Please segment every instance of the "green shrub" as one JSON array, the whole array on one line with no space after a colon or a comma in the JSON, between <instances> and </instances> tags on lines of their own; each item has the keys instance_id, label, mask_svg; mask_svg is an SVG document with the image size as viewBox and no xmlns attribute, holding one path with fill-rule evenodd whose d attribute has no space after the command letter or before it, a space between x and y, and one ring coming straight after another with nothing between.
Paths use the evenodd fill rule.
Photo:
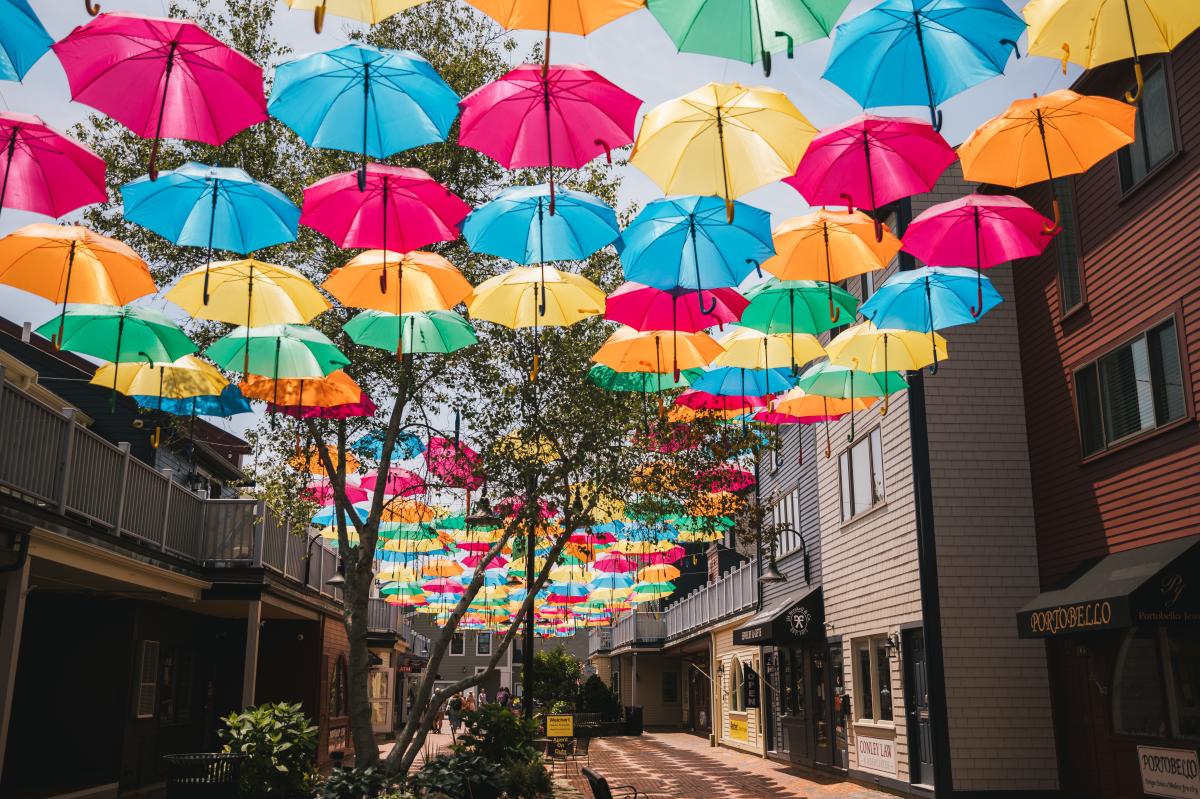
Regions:
<instances>
[{"instance_id":1,"label":"green shrub","mask_svg":"<svg viewBox=\"0 0 1200 799\"><path fill-rule=\"evenodd\" d=\"M532 673L533 684L532 693L534 699L541 707L548 707L559 701L576 702L582 670L582 663L566 651L562 644L551 650L535 652Z\"/></svg>"},{"instance_id":2,"label":"green shrub","mask_svg":"<svg viewBox=\"0 0 1200 799\"><path fill-rule=\"evenodd\" d=\"M224 727L218 733L224 751L245 755L240 774L240 791L243 796L288 799L305 795L311 790L315 775L314 757L317 744L317 727L311 725L300 704L277 703L258 706L234 713L223 719Z\"/></svg>"},{"instance_id":3,"label":"green shrub","mask_svg":"<svg viewBox=\"0 0 1200 799\"><path fill-rule=\"evenodd\" d=\"M599 713L602 721L618 721L621 714L621 701L614 691L598 675L591 675L583 685L580 692L580 704L581 712L590 713Z\"/></svg>"},{"instance_id":4,"label":"green shrub","mask_svg":"<svg viewBox=\"0 0 1200 799\"><path fill-rule=\"evenodd\" d=\"M504 785L504 776L500 765L476 754L457 752L451 755L440 754L426 764L410 778L409 786L418 797L450 796L454 799L498 799Z\"/></svg>"},{"instance_id":5,"label":"green shrub","mask_svg":"<svg viewBox=\"0 0 1200 799\"><path fill-rule=\"evenodd\" d=\"M465 731L458 738L456 750L481 756L487 760L505 767L515 762L530 762L540 755L533 743L538 733L537 722L519 717L509 710L494 704L490 704L477 711L464 714Z\"/></svg>"},{"instance_id":6,"label":"green shrub","mask_svg":"<svg viewBox=\"0 0 1200 799\"><path fill-rule=\"evenodd\" d=\"M389 788L395 788L395 780L391 777L375 767L348 769L335 769L321 785L320 794L321 799L373 799Z\"/></svg>"},{"instance_id":7,"label":"green shrub","mask_svg":"<svg viewBox=\"0 0 1200 799\"><path fill-rule=\"evenodd\" d=\"M574 712L575 708L575 703L567 700L560 700L555 702L554 702L550 709L550 714L570 714Z\"/></svg>"}]
</instances>

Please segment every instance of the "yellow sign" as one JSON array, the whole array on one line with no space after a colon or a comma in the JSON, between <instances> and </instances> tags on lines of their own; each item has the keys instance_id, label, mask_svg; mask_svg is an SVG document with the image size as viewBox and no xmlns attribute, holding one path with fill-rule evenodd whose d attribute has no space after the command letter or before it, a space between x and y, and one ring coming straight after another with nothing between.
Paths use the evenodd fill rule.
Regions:
<instances>
[{"instance_id":1,"label":"yellow sign","mask_svg":"<svg viewBox=\"0 0 1200 799\"><path fill-rule=\"evenodd\" d=\"M546 734L548 738L573 738L573 715L548 715L546 718Z\"/></svg>"},{"instance_id":2,"label":"yellow sign","mask_svg":"<svg viewBox=\"0 0 1200 799\"><path fill-rule=\"evenodd\" d=\"M735 719L731 718L729 721L729 729L731 738L742 741L748 741L748 725L746 719Z\"/></svg>"}]
</instances>

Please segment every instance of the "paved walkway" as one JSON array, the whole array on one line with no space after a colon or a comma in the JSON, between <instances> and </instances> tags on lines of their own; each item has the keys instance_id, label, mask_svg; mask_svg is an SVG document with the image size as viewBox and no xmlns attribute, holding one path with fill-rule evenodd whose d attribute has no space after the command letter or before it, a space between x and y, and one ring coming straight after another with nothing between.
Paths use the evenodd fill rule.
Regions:
<instances>
[{"instance_id":1,"label":"paved walkway","mask_svg":"<svg viewBox=\"0 0 1200 799\"><path fill-rule=\"evenodd\" d=\"M887 799L890 795L830 776L804 771L722 747L710 748L707 739L680 732L648 732L639 737L619 737L594 739L591 746L591 768L615 785L634 785L640 793L648 793L652 799L800 799ZM592 796L576 766L556 767L559 782L586 797Z\"/></svg>"}]
</instances>

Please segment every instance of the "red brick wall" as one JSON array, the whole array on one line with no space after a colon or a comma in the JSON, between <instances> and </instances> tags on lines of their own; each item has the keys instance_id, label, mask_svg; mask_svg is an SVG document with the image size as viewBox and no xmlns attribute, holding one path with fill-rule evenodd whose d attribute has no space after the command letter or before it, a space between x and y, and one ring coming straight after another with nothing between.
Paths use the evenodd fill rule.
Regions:
<instances>
[{"instance_id":1,"label":"red brick wall","mask_svg":"<svg viewBox=\"0 0 1200 799\"><path fill-rule=\"evenodd\" d=\"M339 658L349 658L349 642L342 619L334 616L323 616L321 621L322 633L320 675L320 703L317 723L319 727L318 764L328 763L330 751L344 751L348 756L354 753L348 715L332 716L331 697L335 669Z\"/></svg>"}]
</instances>

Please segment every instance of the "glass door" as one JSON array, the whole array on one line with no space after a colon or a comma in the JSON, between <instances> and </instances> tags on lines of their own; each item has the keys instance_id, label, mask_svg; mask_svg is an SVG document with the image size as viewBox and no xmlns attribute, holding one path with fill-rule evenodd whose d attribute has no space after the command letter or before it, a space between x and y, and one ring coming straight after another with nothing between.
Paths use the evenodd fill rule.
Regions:
<instances>
[{"instance_id":1,"label":"glass door","mask_svg":"<svg viewBox=\"0 0 1200 799\"><path fill-rule=\"evenodd\" d=\"M813 700L812 711L813 715L814 759L817 764L834 765L832 737L833 704L831 694L831 685L828 676L828 649L815 649L812 656L812 675Z\"/></svg>"},{"instance_id":2,"label":"glass door","mask_svg":"<svg viewBox=\"0 0 1200 799\"><path fill-rule=\"evenodd\" d=\"M832 729L832 765L843 770L848 770L848 726L851 720L851 697L846 693L843 678L843 654L841 642L829 644L829 656L828 677L833 701L831 725Z\"/></svg>"}]
</instances>

